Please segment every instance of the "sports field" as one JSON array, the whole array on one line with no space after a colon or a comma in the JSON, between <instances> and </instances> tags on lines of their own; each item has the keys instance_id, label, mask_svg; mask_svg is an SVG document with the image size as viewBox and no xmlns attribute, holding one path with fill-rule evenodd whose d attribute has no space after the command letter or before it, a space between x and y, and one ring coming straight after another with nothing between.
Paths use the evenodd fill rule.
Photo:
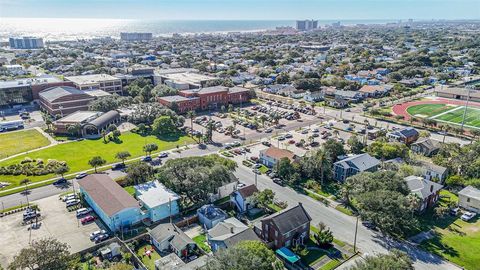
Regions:
<instances>
[{"instance_id":1,"label":"sports field","mask_svg":"<svg viewBox=\"0 0 480 270\"><path fill-rule=\"evenodd\" d=\"M0 133L0 159L8 157L12 155L28 151L41 147L49 145L50 143L48 139L35 129L31 129L29 130L25 130L13 132Z\"/></svg>"},{"instance_id":2,"label":"sports field","mask_svg":"<svg viewBox=\"0 0 480 270\"><path fill-rule=\"evenodd\" d=\"M421 104L408 107L407 111L411 116L423 118L428 118L433 119L438 122L442 122L451 124L456 125L461 125L464 116L465 106L454 105L440 104ZM480 108L474 107L468 107L465 118L465 126L472 128L480 128Z\"/></svg>"}]
</instances>

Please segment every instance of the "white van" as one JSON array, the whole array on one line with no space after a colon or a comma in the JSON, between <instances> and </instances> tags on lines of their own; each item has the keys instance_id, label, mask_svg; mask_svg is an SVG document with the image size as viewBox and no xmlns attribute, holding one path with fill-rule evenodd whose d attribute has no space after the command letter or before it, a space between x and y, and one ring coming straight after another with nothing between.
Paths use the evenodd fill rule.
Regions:
<instances>
[{"instance_id":1,"label":"white van","mask_svg":"<svg viewBox=\"0 0 480 270\"><path fill-rule=\"evenodd\" d=\"M93 210L90 208L82 208L77 210L76 211L76 216L79 217L83 216L84 215L88 214Z\"/></svg>"},{"instance_id":2,"label":"white van","mask_svg":"<svg viewBox=\"0 0 480 270\"><path fill-rule=\"evenodd\" d=\"M63 201L65 202L76 199L78 197L74 194L71 194L67 195L63 197Z\"/></svg>"},{"instance_id":3,"label":"white van","mask_svg":"<svg viewBox=\"0 0 480 270\"><path fill-rule=\"evenodd\" d=\"M80 203L80 200L74 199L72 200L70 200L66 201L66 207L68 207L76 205Z\"/></svg>"}]
</instances>

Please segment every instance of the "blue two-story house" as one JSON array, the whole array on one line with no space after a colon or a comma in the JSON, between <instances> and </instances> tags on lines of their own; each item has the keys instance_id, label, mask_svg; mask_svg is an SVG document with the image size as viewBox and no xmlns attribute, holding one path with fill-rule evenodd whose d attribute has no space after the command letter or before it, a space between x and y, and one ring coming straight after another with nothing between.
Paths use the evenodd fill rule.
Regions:
<instances>
[{"instance_id":1,"label":"blue two-story house","mask_svg":"<svg viewBox=\"0 0 480 270\"><path fill-rule=\"evenodd\" d=\"M84 199L106 225L113 232L126 229L142 221L143 215L139 202L128 193L112 179L106 174L91 174L78 181L80 188L80 192Z\"/></svg>"},{"instance_id":2,"label":"blue two-story house","mask_svg":"<svg viewBox=\"0 0 480 270\"><path fill-rule=\"evenodd\" d=\"M376 171L380 165L380 161L366 153L361 154L348 157L342 160L338 161L334 163L334 179L340 182L344 182L347 178L361 172L367 171L372 172Z\"/></svg>"}]
</instances>

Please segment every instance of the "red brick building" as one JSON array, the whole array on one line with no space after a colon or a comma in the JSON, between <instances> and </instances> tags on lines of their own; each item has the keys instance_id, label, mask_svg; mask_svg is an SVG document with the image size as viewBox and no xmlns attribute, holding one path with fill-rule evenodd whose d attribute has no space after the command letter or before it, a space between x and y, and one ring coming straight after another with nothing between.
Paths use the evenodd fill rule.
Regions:
<instances>
[{"instance_id":1,"label":"red brick building","mask_svg":"<svg viewBox=\"0 0 480 270\"><path fill-rule=\"evenodd\" d=\"M215 109L223 105L236 104L244 102L248 102L250 98L248 89L240 87L233 87L229 88L221 86L214 86L205 88L185 90L179 91L178 95L174 96L162 97L158 99L160 103L172 109L173 103L176 103L177 111L182 113L191 110L198 110Z\"/></svg>"},{"instance_id":2,"label":"red brick building","mask_svg":"<svg viewBox=\"0 0 480 270\"><path fill-rule=\"evenodd\" d=\"M310 226L311 218L300 202L297 206L286 209L265 218L261 222L262 227L261 238L268 243L272 243L273 248L276 249L293 246L305 243L310 238Z\"/></svg>"},{"instance_id":3,"label":"red brick building","mask_svg":"<svg viewBox=\"0 0 480 270\"><path fill-rule=\"evenodd\" d=\"M39 93L39 102L42 109L46 111L52 115L58 115L65 116L77 111L84 111L88 110L88 106L91 101L95 98L85 92L69 86L59 86L55 87L49 88Z\"/></svg>"}]
</instances>

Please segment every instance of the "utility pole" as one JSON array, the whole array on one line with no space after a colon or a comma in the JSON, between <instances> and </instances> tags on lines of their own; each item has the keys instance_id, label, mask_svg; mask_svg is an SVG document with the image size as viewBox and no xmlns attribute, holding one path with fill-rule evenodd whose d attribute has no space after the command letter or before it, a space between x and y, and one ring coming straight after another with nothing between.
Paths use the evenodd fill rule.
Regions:
<instances>
[{"instance_id":1,"label":"utility pole","mask_svg":"<svg viewBox=\"0 0 480 270\"><path fill-rule=\"evenodd\" d=\"M358 222L359 218L357 214L356 221L355 235L354 238L354 254L356 251L356 244L357 238L358 226Z\"/></svg>"},{"instance_id":2,"label":"utility pole","mask_svg":"<svg viewBox=\"0 0 480 270\"><path fill-rule=\"evenodd\" d=\"M255 186L257 186L257 174L258 173L254 172L255 176Z\"/></svg>"},{"instance_id":3,"label":"utility pole","mask_svg":"<svg viewBox=\"0 0 480 270\"><path fill-rule=\"evenodd\" d=\"M471 92L472 86L468 86L466 87L468 92L467 94L467 98L464 110L462 122L461 127L461 128L463 132L465 121L465 120L468 108Z\"/></svg>"}]
</instances>

